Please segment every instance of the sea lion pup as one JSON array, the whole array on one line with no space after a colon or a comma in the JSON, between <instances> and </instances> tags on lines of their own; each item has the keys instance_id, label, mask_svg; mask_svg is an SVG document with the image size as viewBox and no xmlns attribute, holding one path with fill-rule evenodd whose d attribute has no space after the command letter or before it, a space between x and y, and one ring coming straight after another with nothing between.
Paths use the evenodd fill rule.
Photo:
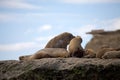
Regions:
<instances>
[{"instance_id":1,"label":"sea lion pup","mask_svg":"<svg viewBox=\"0 0 120 80\"><path fill-rule=\"evenodd\" d=\"M68 50L71 57L83 57L84 51L81 45L82 41L82 38L79 36L77 36L71 40L69 44Z\"/></svg>"},{"instance_id":2,"label":"sea lion pup","mask_svg":"<svg viewBox=\"0 0 120 80\"><path fill-rule=\"evenodd\" d=\"M104 59L109 59L116 58L120 58L120 51L109 51L105 53L102 57Z\"/></svg>"},{"instance_id":3,"label":"sea lion pup","mask_svg":"<svg viewBox=\"0 0 120 80\"><path fill-rule=\"evenodd\" d=\"M59 57L64 58L69 57L69 54L67 50L63 48L44 48L46 49L42 49L38 51L34 54L30 56L26 57L21 57L25 59L23 60L31 60L45 58L58 58Z\"/></svg>"},{"instance_id":4,"label":"sea lion pup","mask_svg":"<svg viewBox=\"0 0 120 80\"><path fill-rule=\"evenodd\" d=\"M106 52L111 51L115 51L116 49L115 48L111 48L107 46L102 46L100 50L97 52L96 57L97 58L102 58L102 57Z\"/></svg>"},{"instance_id":5,"label":"sea lion pup","mask_svg":"<svg viewBox=\"0 0 120 80\"><path fill-rule=\"evenodd\" d=\"M83 57L86 58L95 58L96 57L96 53L92 50L94 49L85 49L85 53Z\"/></svg>"}]
</instances>

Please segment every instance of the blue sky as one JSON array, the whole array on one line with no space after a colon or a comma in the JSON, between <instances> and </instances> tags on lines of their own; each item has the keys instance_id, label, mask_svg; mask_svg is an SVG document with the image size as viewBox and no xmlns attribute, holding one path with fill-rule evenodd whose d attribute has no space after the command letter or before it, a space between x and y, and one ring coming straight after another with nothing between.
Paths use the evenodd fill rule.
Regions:
<instances>
[{"instance_id":1,"label":"blue sky","mask_svg":"<svg viewBox=\"0 0 120 80\"><path fill-rule=\"evenodd\" d=\"M32 54L41 49L45 46L50 39L59 34L65 32L69 32L76 36L79 35L83 38L83 41L82 46L84 47L89 40L91 39L91 35L86 35L85 33L90 31L94 29L98 29L113 30L120 29L120 0L0 0L0 60L18 59L19 56Z\"/></svg>"}]
</instances>

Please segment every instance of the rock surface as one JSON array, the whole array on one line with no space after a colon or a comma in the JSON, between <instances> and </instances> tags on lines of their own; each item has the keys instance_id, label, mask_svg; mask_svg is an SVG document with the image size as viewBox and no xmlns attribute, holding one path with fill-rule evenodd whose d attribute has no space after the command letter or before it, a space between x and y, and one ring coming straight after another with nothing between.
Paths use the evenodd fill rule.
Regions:
<instances>
[{"instance_id":1,"label":"rock surface","mask_svg":"<svg viewBox=\"0 0 120 80\"><path fill-rule=\"evenodd\" d=\"M79 58L44 58L42 59L30 61L18 61L12 60L4 61L0 61L0 80L120 80L120 59L101 59L93 58L95 59Z\"/></svg>"},{"instance_id":2,"label":"rock surface","mask_svg":"<svg viewBox=\"0 0 120 80\"><path fill-rule=\"evenodd\" d=\"M61 34L57 36L56 36L48 42L46 46L44 47L47 48L65 48L66 50L67 46L72 38L74 38L74 37L71 33L65 32Z\"/></svg>"},{"instance_id":3,"label":"rock surface","mask_svg":"<svg viewBox=\"0 0 120 80\"><path fill-rule=\"evenodd\" d=\"M120 42L120 30L114 31L110 31L98 30L94 30L91 32L86 33L88 34L92 34L93 36L93 37L87 44L85 48L85 49L89 49L90 48L94 50L95 52L99 51L99 49L103 46L108 46L114 48L120 48L120 44L119 46Z\"/></svg>"}]
</instances>

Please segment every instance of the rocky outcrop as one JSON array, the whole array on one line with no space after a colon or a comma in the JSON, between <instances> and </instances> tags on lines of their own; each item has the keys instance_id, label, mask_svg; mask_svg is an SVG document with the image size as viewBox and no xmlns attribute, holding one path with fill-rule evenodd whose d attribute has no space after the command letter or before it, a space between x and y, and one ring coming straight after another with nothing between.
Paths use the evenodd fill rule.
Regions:
<instances>
[{"instance_id":1,"label":"rocky outcrop","mask_svg":"<svg viewBox=\"0 0 120 80\"><path fill-rule=\"evenodd\" d=\"M17 61L13 60L7 61L0 61L0 80L120 80L120 59L101 59L93 58L95 59L79 58L46 58L37 60L29 61Z\"/></svg>"},{"instance_id":2,"label":"rocky outcrop","mask_svg":"<svg viewBox=\"0 0 120 80\"><path fill-rule=\"evenodd\" d=\"M100 50L99 49L103 46L108 46L114 48L120 48L120 44L119 46L120 42L120 30L115 31L111 31L97 30L93 30L93 31L86 33L88 34L92 34L93 36L93 37L87 44L85 48L87 49L91 48L92 49L96 52Z\"/></svg>"},{"instance_id":3,"label":"rocky outcrop","mask_svg":"<svg viewBox=\"0 0 120 80\"><path fill-rule=\"evenodd\" d=\"M65 48L66 50L67 46L72 38L74 38L74 37L71 33L65 32L61 34L57 36L56 36L48 42L46 46L44 47L47 48Z\"/></svg>"}]
</instances>

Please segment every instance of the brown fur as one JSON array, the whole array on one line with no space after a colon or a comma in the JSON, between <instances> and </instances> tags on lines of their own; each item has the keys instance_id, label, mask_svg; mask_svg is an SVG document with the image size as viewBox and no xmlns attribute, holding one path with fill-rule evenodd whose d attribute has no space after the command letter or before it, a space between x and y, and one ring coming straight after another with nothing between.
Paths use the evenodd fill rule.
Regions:
<instances>
[{"instance_id":1,"label":"brown fur","mask_svg":"<svg viewBox=\"0 0 120 80\"><path fill-rule=\"evenodd\" d=\"M102 57L106 52L111 51L115 51L117 49L111 48L101 48L96 55L96 58L102 58Z\"/></svg>"},{"instance_id":2,"label":"brown fur","mask_svg":"<svg viewBox=\"0 0 120 80\"><path fill-rule=\"evenodd\" d=\"M65 32L56 36L48 42L46 46L44 47L47 48L63 48L67 49L67 46L72 38L74 38L74 37L71 33Z\"/></svg>"},{"instance_id":3,"label":"brown fur","mask_svg":"<svg viewBox=\"0 0 120 80\"><path fill-rule=\"evenodd\" d=\"M102 57L104 59L109 59L116 58L120 58L120 51L108 51L110 52L106 52Z\"/></svg>"},{"instance_id":4,"label":"brown fur","mask_svg":"<svg viewBox=\"0 0 120 80\"><path fill-rule=\"evenodd\" d=\"M91 49L86 49L85 52L84 58L95 58L96 57L96 53Z\"/></svg>"},{"instance_id":5,"label":"brown fur","mask_svg":"<svg viewBox=\"0 0 120 80\"><path fill-rule=\"evenodd\" d=\"M26 60L32 55L28 55L24 56L21 56L20 55L19 60Z\"/></svg>"},{"instance_id":6,"label":"brown fur","mask_svg":"<svg viewBox=\"0 0 120 80\"><path fill-rule=\"evenodd\" d=\"M26 57L22 57L21 56L20 61L21 59L24 60L22 59L27 60L39 59L44 58L54 58L63 57L61 58L69 57L70 56L66 49L60 48L46 48L41 50L40 50L34 54L30 56Z\"/></svg>"},{"instance_id":7,"label":"brown fur","mask_svg":"<svg viewBox=\"0 0 120 80\"><path fill-rule=\"evenodd\" d=\"M83 57L84 51L81 45L82 41L82 38L80 36L76 36L78 37L73 38L70 42L68 49L71 57Z\"/></svg>"}]
</instances>

